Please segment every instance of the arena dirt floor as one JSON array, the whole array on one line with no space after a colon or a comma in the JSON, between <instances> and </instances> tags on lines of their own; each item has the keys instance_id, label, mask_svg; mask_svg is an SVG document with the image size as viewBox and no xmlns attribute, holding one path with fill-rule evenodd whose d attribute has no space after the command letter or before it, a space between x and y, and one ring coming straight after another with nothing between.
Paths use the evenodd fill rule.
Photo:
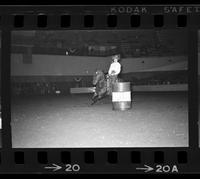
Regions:
<instances>
[{"instance_id":1,"label":"arena dirt floor","mask_svg":"<svg viewBox=\"0 0 200 179\"><path fill-rule=\"evenodd\" d=\"M90 105L91 101L91 95L78 94L66 96L53 96L14 98L12 99L11 114L12 118L11 122L12 132L12 144L14 148L57 148L90 147L188 147L188 108L187 95L182 93L170 94L165 93L155 94L145 94L138 94L132 95L133 99L132 109L127 111L112 111L112 103L109 98L106 98L92 106Z\"/></svg>"}]
</instances>

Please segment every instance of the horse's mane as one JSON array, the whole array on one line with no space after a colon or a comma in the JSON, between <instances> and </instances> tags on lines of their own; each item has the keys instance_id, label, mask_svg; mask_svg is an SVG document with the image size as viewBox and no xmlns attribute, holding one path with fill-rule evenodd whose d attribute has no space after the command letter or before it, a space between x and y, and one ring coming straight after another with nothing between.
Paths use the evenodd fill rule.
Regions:
<instances>
[{"instance_id":1,"label":"horse's mane","mask_svg":"<svg viewBox=\"0 0 200 179\"><path fill-rule=\"evenodd\" d=\"M101 70L97 70L96 73L98 73L103 77L105 78L105 73Z\"/></svg>"},{"instance_id":2,"label":"horse's mane","mask_svg":"<svg viewBox=\"0 0 200 179\"><path fill-rule=\"evenodd\" d=\"M99 77L99 79L97 83L97 88L100 88L104 86L105 84L106 86L106 78L104 72L101 70L97 70L95 75L98 75Z\"/></svg>"}]
</instances>

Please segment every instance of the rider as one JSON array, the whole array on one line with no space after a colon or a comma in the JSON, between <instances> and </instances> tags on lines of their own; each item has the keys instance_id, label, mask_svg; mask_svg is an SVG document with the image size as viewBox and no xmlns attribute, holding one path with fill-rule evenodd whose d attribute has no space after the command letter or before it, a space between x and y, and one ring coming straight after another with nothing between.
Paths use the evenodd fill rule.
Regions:
<instances>
[{"instance_id":1,"label":"rider","mask_svg":"<svg viewBox=\"0 0 200 179\"><path fill-rule=\"evenodd\" d=\"M120 60L120 56L119 54L117 55L113 55L112 58L113 61L112 62L109 69L108 74L111 80L111 84L116 83L118 78L117 78L119 73L121 72L121 65L118 61Z\"/></svg>"}]
</instances>

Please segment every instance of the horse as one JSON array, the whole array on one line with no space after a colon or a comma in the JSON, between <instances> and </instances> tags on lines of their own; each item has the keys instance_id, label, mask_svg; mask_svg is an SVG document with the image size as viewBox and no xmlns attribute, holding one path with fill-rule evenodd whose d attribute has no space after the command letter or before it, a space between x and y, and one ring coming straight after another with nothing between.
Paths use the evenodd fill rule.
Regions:
<instances>
[{"instance_id":1,"label":"horse","mask_svg":"<svg viewBox=\"0 0 200 179\"><path fill-rule=\"evenodd\" d=\"M96 86L93 97L92 98L93 101L91 105L93 105L93 104L107 96L111 96L112 92L112 84L119 81L121 81L123 80L115 79L107 74L107 75L102 71L101 70L97 70L93 76L93 85Z\"/></svg>"},{"instance_id":2,"label":"horse","mask_svg":"<svg viewBox=\"0 0 200 179\"><path fill-rule=\"evenodd\" d=\"M93 101L91 105L92 105L98 101L99 100L107 96L107 83L106 76L103 71L99 70L97 70L93 76L93 82L92 82L95 87L95 89L94 94L92 98Z\"/></svg>"}]
</instances>

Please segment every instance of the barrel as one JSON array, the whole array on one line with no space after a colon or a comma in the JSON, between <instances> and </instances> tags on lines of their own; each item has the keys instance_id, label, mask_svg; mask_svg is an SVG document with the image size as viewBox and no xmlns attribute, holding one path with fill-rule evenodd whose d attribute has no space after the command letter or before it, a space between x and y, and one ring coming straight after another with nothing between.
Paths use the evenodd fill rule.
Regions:
<instances>
[{"instance_id":1,"label":"barrel","mask_svg":"<svg viewBox=\"0 0 200 179\"><path fill-rule=\"evenodd\" d=\"M117 82L112 85L112 100L113 110L118 110L122 111L126 110L131 109L131 93L130 82Z\"/></svg>"}]
</instances>

